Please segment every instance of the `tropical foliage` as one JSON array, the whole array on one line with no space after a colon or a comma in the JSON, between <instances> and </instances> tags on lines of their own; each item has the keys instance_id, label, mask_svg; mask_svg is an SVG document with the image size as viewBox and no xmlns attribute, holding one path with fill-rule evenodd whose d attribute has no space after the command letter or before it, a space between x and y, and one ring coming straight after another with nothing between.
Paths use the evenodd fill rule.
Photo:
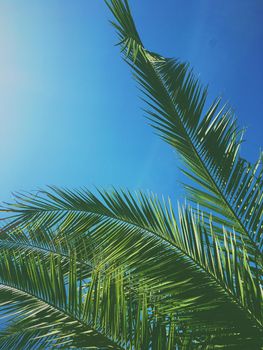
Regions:
<instances>
[{"instance_id":1,"label":"tropical foliage","mask_svg":"<svg viewBox=\"0 0 263 350\"><path fill-rule=\"evenodd\" d=\"M174 210L170 200L160 200L154 195L140 192L134 195L127 191L98 191L94 194L85 189L75 190L52 188L37 193L17 195L15 203L5 206L8 220L0 233L0 289L1 317L7 326L0 331L0 349L76 348L81 349L204 349L230 348L235 349L259 349L263 346L262 335L262 217L263 199L262 158L254 165L240 157L239 149L243 137L230 108L217 99L210 107L206 101L207 89L203 88L187 64L148 51L141 41L126 0L110 0L107 4L114 17L113 25L116 29L124 59L130 67L143 93L149 119L162 138L177 150L184 164L182 171L190 178L185 185L188 203Z\"/></svg>"}]
</instances>

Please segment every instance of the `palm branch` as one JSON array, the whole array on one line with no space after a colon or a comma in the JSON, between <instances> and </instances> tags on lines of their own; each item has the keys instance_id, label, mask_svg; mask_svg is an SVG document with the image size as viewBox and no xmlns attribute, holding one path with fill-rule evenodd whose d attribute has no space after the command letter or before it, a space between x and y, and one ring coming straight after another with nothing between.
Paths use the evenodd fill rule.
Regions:
<instances>
[{"instance_id":1,"label":"palm branch","mask_svg":"<svg viewBox=\"0 0 263 350\"><path fill-rule=\"evenodd\" d=\"M59 307L58 301L54 305L49 299L38 296L36 291L35 286L31 286L31 292L28 287L25 292L21 281L18 288L13 281L9 284L1 285L0 290L1 304L1 316L3 319L3 314L7 314L8 320L7 325L5 318L5 328L0 331L0 345L1 349L46 349L75 347L89 349L93 349L98 347L102 349L119 349L118 345L106 337L95 331L93 328L77 319L76 315L72 316L69 311L64 308Z\"/></svg>"},{"instance_id":2,"label":"palm branch","mask_svg":"<svg viewBox=\"0 0 263 350\"><path fill-rule=\"evenodd\" d=\"M224 231L224 244L220 243L212 220L209 231L201 213L194 212L189 208L180 209L177 219L170 202L162 203L153 195L140 194L134 197L128 192L100 192L100 198L88 191L74 191L55 189L41 192L36 195L18 196L16 205L8 206L13 215L2 242L4 251L9 243L12 251L27 251L24 247L18 248L19 240L12 236L16 225L26 231L34 231L35 235L24 233L24 240L28 237L28 249L39 254L39 248L45 245L47 252L48 246L52 247L50 255L54 256L54 249L58 244L57 254L63 251L63 260L73 248L77 251L76 258L81 267L87 262L84 279L98 269L106 276L117 269L123 271L122 279L126 290L125 298L131 298L137 306L137 321L130 322L129 332L123 330L119 327L117 334L110 327L106 332L112 340L127 350L131 343L134 349L148 349L152 346L157 349L174 349L174 345L193 338L197 347L206 342L219 345L231 344L237 348L259 346L262 332L262 293L260 284L255 282L249 265L247 252L236 245L234 232ZM51 240L52 234L39 236L45 237L37 248L40 240L37 236L38 228L57 232ZM113 309L119 310L119 303L115 303ZM102 303L96 312L101 312L100 308L105 308ZM127 310L126 322L131 318ZM4 265L1 271L8 270ZM126 305L120 309L128 310ZM99 328L105 330L100 323ZM113 297L109 291L109 298ZM66 270L68 265L64 263Z\"/></svg>"},{"instance_id":3,"label":"palm branch","mask_svg":"<svg viewBox=\"0 0 263 350\"><path fill-rule=\"evenodd\" d=\"M122 299L126 296L120 291L123 286L122 280L116 270L103 275L98 266L91 268L90 262L84 262L78 258L75 251L54 251L54 236L52 241L46 241L44 251L42 245L29 238L27 245L24 237L23 242L14 242L13 232L9 239L5 237L1 242L0 264L1 268L0 279L0 293L2 305L2 316L8 315L10 325L0 333L0 342L1 348L11 349L13 344L18 344L23 348L69 348L82 348L93 349L98 347L102 349L121 349L118 331L121 326L123 337L130 320L134 322L136 303L133 302L131 307L126 307L129 319L124 321L122 308L123 306Z\"/></svg>"},{"instance_id":4,"label":"palm branch","mask_svg":"<svg viewBox=\"0 0 263 350\"><path fill-rule=\"evenodd\" d=\"M124 53L124 59L132 69L135 77L144 95L144 100L148 106L147 112L151 123L161 137L177 150L184 162L185 167L183 171L196 185L186 184L185 186L188 192L188 198L202 207L208 218L212 211L214 220L219 226L219 238L222 225L236 231L236 242L242 246L244 241L251 258L252 266L262 264L263 194L262 196L263 180L262 155L256 164L252 164L240 157L239 151L242 140L243 130L238 129L235 117L230 107L221 104L220 97L206 109L207 88L203 88L188 64L182 63L175 59L165 58L149 51L145 48L137 31L127 0L111 0L106 2L114 17L113 25L116 29L121 49ZM222 241L225 236L221 235Z\"/></svg>"}]
</instances>

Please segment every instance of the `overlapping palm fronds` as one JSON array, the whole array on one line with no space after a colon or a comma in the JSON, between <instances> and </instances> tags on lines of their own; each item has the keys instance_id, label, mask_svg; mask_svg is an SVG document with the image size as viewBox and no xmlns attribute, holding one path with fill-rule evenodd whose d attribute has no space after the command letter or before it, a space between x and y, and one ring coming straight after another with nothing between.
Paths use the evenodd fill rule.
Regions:
<instances>
[{"instance_id":1,"label":"overlapping palm fronds","mask_svg":"<svg viewBox=\"0 0 263 350\"><path fill-rule=\"evenodd\" d=\"M87 263L85 278L98 268L106 276L117 268L124 272L122 279L126 289L125 298L132 298L138 312L137 321L130 322L129 332L122 330L119 326L117 334L109 330L111 340L128 349L130 343L136 349L148 349L155 344L156 349L173 349L176 344L194 337L198 346L208 339L216 344L234 344L252 346L260 344L262 325L262 299L260 285L256 283L250 270L247 253L236 246L234 233L224 231L224 245L220 244L211 221L209 231L200 213L194 213L190 208L180 209L178 220L170 203L162 203L154 196L140 193L136 198L127 192L100 192L101 199L88 191L74 191L55 189L45 192L18 198L16 204L9 207L13 214L11 227L17 226L30 232L35 231L35 235L30 234L28 245L39 252L37 228L58 232L53 238L51 233L43 238L40 246L52 247L51 254L63 252L63 260L67 254L66 250L74 246L78 252L76 256L81 266ZM6 247L10 243L10 249L18 250L19 241L6 231L6 236L1 243ZM126 321L131 317L125 305ZM99 329L104 327L99 323Z\"/></svg>"},{"instance_id":2,"label":"overlapping palm fronds","mask_svg":"<svg viewBox=\"0 0 263 350\"><path fill-rule=\"evenodd\" d=\"M252 165L240 157L239 152L242 136L231 111L218 100L205 112L207 89L202 87L187 65L146 50L137 32L127 0L110 0L106 1L115 19L113 23L117 31L125 60L130 66L145 95L149 116L162 138L178 150L186 166L183 170L193 181L186 186L190 200L202 208L180 207L175 213L170 201L159 201L155 195L139 193L134 195L127 191L99 191L96 195L87 190L70 190L54 188L27 195L17 195L15 203L7 206L9 220L0 233L0 288L1 314L8 326L0 332L0 348L45 349L53 348L155 350L173 350L230 348L235 349L259 349L263 346L262 291L262 162Z\"/></svg>"}]
</instances>

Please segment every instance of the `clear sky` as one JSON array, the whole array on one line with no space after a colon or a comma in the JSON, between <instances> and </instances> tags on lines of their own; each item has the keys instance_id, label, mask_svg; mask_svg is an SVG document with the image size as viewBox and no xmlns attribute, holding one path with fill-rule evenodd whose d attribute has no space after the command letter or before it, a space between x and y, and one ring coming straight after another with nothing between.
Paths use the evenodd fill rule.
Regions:
<instances>
[{"instance_id":1,"label":"clear sky","mask_svg":"<svg viewBox=\"0 0 263 350\"><path fill-rule=\"evenodd\" d=\"M108 22L110 15L102 0L0 0L0 157L1 163L0 200L9 200L13 191L30 191L46 185L66 186L71 188L100 186L108 188L112 186L134 189L146 189L161 194L181 197L178 182L181 178L176 157L172 149L155 136L152 129L146 125L141 109L143 105L138 97L139 93L131 77L129 69L120 58L113 29ZM246 139L242 152L249 160L255 160L262 144L263 32L263 0L229 0L225 1L197 0L131 0L130 3L140 32L145 44L150 50L191 62L203 82L209 83L211 100L220 93L231 103L238 116L240 126L248 127Z\"/></svg>"}]
</instances>

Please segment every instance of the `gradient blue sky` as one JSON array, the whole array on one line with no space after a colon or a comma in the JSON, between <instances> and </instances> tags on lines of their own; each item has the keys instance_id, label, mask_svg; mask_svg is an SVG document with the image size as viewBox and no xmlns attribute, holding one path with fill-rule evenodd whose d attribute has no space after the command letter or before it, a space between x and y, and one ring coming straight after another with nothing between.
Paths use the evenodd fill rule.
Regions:
<instances>
[{"instance_id":1,"label":"gradient blue sky","mask_svg":"<svg viewBox=\"0 0 263 350\"><path fill-rule=\"evenodd\" d=\"M120 57L113 29L108 22L110 15L102 0L1 0L0 5L0 157L1 163L0 200L9 200L11 191L30 191L48 184L76 188L82 186L120 187L151 190L159 194L183 196L177 183L181 178L176 157L172 149L156 137L143 119L142 104L138 97L139 93L127 67ZM226 1L196 0L131 0L130 3L143 40L148 48L167 56L174 56L191 62L203 82L209 83L211 100L220 93L231 103L238 116L240 126L247 126L246 143L242 149L244 156L255 161L262 143L263 31L263 0L230 0Z\"/></svg>"}]
</instances>

